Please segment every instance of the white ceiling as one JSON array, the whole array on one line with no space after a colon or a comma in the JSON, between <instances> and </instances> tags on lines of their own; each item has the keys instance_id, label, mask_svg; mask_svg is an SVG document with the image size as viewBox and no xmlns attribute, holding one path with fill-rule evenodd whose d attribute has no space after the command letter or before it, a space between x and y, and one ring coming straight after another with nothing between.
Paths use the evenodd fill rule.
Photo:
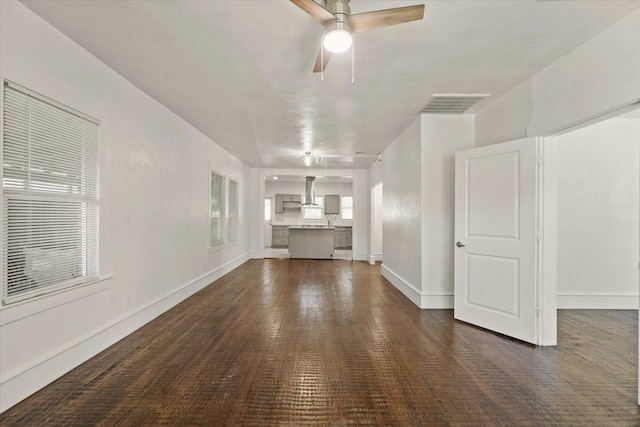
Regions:
<instances>
[{"instance_id":1,"label":"white ceiling","mask_svg":"<svg viewBox=\"0 0 640 427\"><path fill-rule=\"evenodd\" d=\"M356 34L355 39L355 84L351 84L350 55L333 56L321 83L319 75L311 73L319 47L323 27L287 0L223 1L199 1L23 0L27 6L133 83L252 167L300 168L304 150L321 156L352 155L358 150L370 155L383 151L417 116L418 112L433 93L487 93L493 96L468 110L473 113L640 6L639 1L454 1L392 1L352 0L352 13L426 3L424 20ZM327 168L367 168L371 159L327 157Z\"/></svg>"}]
</instances>

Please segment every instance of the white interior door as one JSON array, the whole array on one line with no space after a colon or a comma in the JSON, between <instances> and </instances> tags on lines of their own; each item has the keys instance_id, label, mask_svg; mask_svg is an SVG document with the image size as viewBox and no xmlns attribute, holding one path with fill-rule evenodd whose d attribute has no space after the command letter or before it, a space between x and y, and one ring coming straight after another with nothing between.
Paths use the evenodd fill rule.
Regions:
<instances>
[{"instance_id":1,"label":"white interior door","mask_svg":"<svg viewBox=\"0 0 640 427\"><path fill-rule=\"evenodd\" d=\"M538 317L542 311L539 286L538 259L538 200L542 200L539 176L542 172L538 159L540 142L537 137L518 140L456 153L455 190L455 278L454 317L460 320L534 344L541 344ZM555 310L547 315L555 316Z\"/></svg>"}]
</instances>

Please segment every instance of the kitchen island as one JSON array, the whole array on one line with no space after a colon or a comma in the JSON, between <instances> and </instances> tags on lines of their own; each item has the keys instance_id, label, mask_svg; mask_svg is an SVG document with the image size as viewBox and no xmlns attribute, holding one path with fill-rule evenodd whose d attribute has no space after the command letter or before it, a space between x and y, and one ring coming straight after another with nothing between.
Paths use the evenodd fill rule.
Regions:
<instances>
[{"instance_id":1,"label":"kitchen island","mask_svg":"<svg viewBox=\"0 0 640 427\"><path fill-rule=\"evenodd\" d=\"M321 226L294 226L289 228L289 252L292 258L321 259L332 259L334 251L334 241L335 227Z\"/></svg>"}]
</instances>

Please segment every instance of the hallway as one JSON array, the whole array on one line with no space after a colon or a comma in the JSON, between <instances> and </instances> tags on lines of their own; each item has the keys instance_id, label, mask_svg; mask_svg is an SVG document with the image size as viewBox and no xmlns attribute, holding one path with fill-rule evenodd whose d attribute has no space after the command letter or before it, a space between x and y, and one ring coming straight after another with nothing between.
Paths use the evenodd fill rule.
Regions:
<instances>
[{"instance_id":1,"label":"hallway","mask_svg":"<svg viewBox=\"0 0 640 427\"><path fill-rule=\"evenodd\" d=\"M636 404L637 342L637 311L577 310L559 311L559 347L537 348L453 320L452 310L420 310L380 276L380 267L361 262L272 259L248 262L0 416L0 425L392 425L396 426L567 425L640 425L640 413Z\"/></svg>"}]
</instances>

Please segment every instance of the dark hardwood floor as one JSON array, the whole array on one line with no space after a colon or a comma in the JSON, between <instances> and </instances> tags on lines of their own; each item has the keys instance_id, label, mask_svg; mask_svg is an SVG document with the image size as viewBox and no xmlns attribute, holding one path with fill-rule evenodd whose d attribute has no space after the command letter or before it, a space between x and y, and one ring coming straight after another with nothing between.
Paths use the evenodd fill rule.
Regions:
<instances>
[{"instance_id":1,"label":"dark hardwood floor","mask_svg":"<svg viewBox=\"0 0 640 427\"><path fill-rule=\"evenodd\" d=\"M0 425L184 425L237 426L252 425L531 426L640 426L640 412L637 405L637 311L559 311L559 347L541 349L453 320L452 310L420 310L380 276L380 268L356 261L252 260L0 416Z\"/></svg>"}]
</instances>

